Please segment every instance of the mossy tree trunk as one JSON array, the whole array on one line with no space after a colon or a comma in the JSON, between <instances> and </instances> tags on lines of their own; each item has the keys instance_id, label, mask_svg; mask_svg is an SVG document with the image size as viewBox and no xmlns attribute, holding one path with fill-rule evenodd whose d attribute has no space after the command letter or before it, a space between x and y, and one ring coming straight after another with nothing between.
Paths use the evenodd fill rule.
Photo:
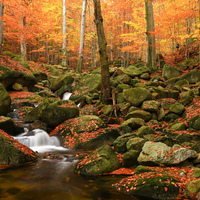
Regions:
<instances>
[{"instance_id":1,"label":"mossy tree trunk","mask_svg":"<svg viewBox=\"0 0 200 200\"><path fill-rule=\"evenodd\" d=\"M0 54L2 50L3 36L3 21L0 17L0 19ZM0 16L1 18L3 15L3 11L4 7L3 3L0 3Z\"/></svg>"},{"instance_id":2,"label":"mossy tree trunk","mask_svg":"<svg viewBox=\"0 0 200 200\"><path fill-rule=\"evenodd\" d=\"M155 32L154 28L154 24L153 7L153 3L151 1L147 0L145 0L146 16L147 26L147 30L148 48L148 67L152 70L154 71L157 70L156 61L156 53L155 40L155 36L154 32Z\"/></svg>"},{"instance_id":3,"label":"mossy tree trunk","mask_svg":"<svg viewBox=\"0 0 200 200\"><path fill-rule=\"evenodd\" d=\"M79 57L77 66L76 71L79 73L81 73L82 69L83 57L84 41L85 35L85 26L86 16L87 0L83 0L82 14L81 23L81 31L80 42L79 53Z\"/></svg>"},{"instance_id":4,"label":"mossy tree trunk","mask_svg":"<svg viewBox=\"0 0 200 200\"><path fill-rule=\"evenodd\" d=\"M94 4L95 23L96 24L98 39L99 50L101 67L101 100L103 103L107 103L109 98L111 97L110 77L109 71L109 67L107 51L107 44L104 31L103 24L103 20L101 12L101 4L100 0L93 0Z\"/></svg>"}]
</instances>

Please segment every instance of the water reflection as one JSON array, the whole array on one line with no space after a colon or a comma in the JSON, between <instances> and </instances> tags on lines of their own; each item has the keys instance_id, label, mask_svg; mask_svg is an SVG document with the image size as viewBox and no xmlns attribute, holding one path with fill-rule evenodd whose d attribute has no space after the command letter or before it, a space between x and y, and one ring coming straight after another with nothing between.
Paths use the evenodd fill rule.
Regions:
<instances>
[{"instance_id":1,"label":"water reflection","mask_svg":"<svg viewBox=\"0 0 200 200\"><path fill-rule=\"evenodd\" d=\"M110 186L117 181L123 177L105 176L94 178L89 178L78 176L72 173L72 170L77 160L63 161L50 160L46 159L47 160L41 160L31 165L10 169L5 170L1 171L0 178L0 199L4 199L9 200L11 199L22 200L30 199L35 200L45 200L49 199L60 200L119 200L124 200L137 199L132 197L119 193L113 190Z\"/></svg>"}]
</instances>

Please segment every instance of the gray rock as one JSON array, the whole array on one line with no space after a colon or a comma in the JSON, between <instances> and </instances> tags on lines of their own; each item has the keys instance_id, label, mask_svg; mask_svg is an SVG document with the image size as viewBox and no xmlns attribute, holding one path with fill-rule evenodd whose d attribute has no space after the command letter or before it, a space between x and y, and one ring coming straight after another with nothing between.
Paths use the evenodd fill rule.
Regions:
<instances>
[{"instance_id":1,"label":"gray rock","mask_svg":"<svg viewBox=\"0 0 200 200\"><path fill-rule=\"evenodd\" d=\"M159 142L156 143L152 142L146 142L138 158L138 161L140 164L149 163L159 164L172 165L178 164L184 161L189 158L195 158L197 157L197 153L196 151L184 148L180 148L176 149L177 148L170 147L163 143Z\"/></svg>"}]
</instances>

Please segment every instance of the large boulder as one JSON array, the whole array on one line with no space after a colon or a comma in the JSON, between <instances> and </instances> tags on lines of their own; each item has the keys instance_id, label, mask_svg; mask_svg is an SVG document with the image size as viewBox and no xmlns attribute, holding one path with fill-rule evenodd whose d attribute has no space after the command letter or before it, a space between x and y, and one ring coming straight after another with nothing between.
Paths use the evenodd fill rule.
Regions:
<instances>
[{"instance_id":1,"label":"large boulder","mask_svg":"<svg viewBox=\"0 0 200 200\"><path fill-rule=\"evenodd\" d=\"M196 179L198 180L192 180L187 183L186 183L185 187L185 191L186 197L188 197L190 199L196 199L196 195L200 192L200 179Z\"/></svg>"},{"instance_id":2,"label":"large boulder","mask_svg":"<svg viewBox=\"0 0 200 200\"><path fill-rule=\"evenodd\" d=\"M74 79L73 76L76 74L72 73L67 73L65 74L57 77L57 78L51 82L50 89L55 92L56 91L60 89L61 87L65 85L65 86L73 83Z\"/></svg>"},{"instance_id":3,"label":"large boulder","mask_svg":"<svg viewBox=\"0 0 200 200\"><path fill-rule=\"evenodd\" d=\"M152 163L160 165L160 164L171 165L175 165L180 163L184 161L189 158L195 158L197 157L197 153L196 151L185 148L183 148L178 145L176 145L172 147L170 147L163 143L159 142L146 142L138 158L138 162L141 164L145 164Z\"/></svg>"},{"instance_id":4,"label":"large boulder","mask_svg":"<svg viewBox=\"0 0 200 200\"><path fill-rule=\"evenodd\" d=\"M117 155L111 147L107 145L104 145L95 151L90 155L79 161L76 166L74 170L74 173L82 175L91 176L96 176L101 175L105 173L108 173L120 167L120 164Z\"/></svg>"},{"instance_id":5,"label":"large boulder","mask_svg":"<svg viewBox=\"0 0 200 200\"><path fill-rule=\"evenodd\" d=\"M138 87L134 87L136 88L127 89L123 90L124 99L128 102L129 102L134 106L140 106L138 105L142 104L142 102L146 100L150 100L152 97L151 93L146 88Z\"/></svg>"},{"instance_id":6,"label":"large boulder","mask_svg":"<svg viewBox=\"0 0 200 200\"><path fill-rule=\"evenodd\" d=\"M147 173L137 174L139 175L130 176L127 178L122 179L119 183L113 184L113 187L117 189L117 190L131 195L140 197L140 199L151 199L168 200L176 199L176 198L179 194L179 186L175 183L179 182L171 175L166 173L160 172L145 172Z\"/></svg>"},{"instance_id":7,"label":"large boulder","mask_svg":"<svg viewBox=\"0 0 200 200\"><path fill-rule=\"evenodd\" d=\"M131 65L129 66L125 69L124 70L125 73L132 77L139 76L145 73L151 74L150 73L150 69L147 67L143 65L141 65L135 66Z\"/></svg>"},{"instance_id":8,"label":"large boulder","mask_svg":"<svg viewBox=\"0 0 200 200\"><path fill-rule=\"evenodd\" d=\"M194 69L196 70L191 71L186 74L185 74L178 79L180 80L186 80L190 83L196 83L200 81L200 71L198 69Z\"/></svg>"},{"instance_id":9,"label":"large boulder","mask_svg":"<svg viewBox=\"0 0 200 200\"><path fill-rule=\"evenodd\" d=\"M0 149L0 165L13 165L24 164L32 161L36 161L37 159L37 155L30 149L26 146L20 143L12 137L10 136L2 130L0 128L0 144L1 142Z\"/></svg>"},{"instance_id":10,"label":"large boulder","mask_svg":"<svg viewBox=\"0 0 200 200\"><path fill-rule=\"evenodd\" d=\"M180 77L178 76L182 75L182 71L179 69L173 66L165 64L162 71L162 76L167 79L167 80L175 77Z\"/></svg>"},{"instance_id":11,"label":"large boulder","mask_svg":"<svg viewBox=\"0 0 200 200\"><path fill-rule=\"evenodd\" d=\"M76 104L69 100L59 100L52 103L46 102L42 103L37 107L30 111L24 118L25 121L28 122L32 122L38 120L39 120L47 124L47 126L51 127L55 127L65 121L65 120L73 118L79 116L79 109L76 105Z\"/></svg>"},{"instance_id":12,"label":"large boulder","mask_svg":"<svg viewBox=\"0 0 200 200\"><path fill-rule=\"evenodd\" d=\"M149 121L150 120L152 116L151 113L148 112L143 110L136 110L134 111L133 111L129 113L125 116L125 119L136 118L140 118L144 120L145 121Z\"/></svg>"},{"instance_id":13,"label":"large boulder","mask_svg":"<svg viewBox=\"0 0 200 200\"><path fill-rule=\"evenodd\" d=\"M11 103L11 99L8 93L2 84L0 82L0 115L5 115L9 112Z\"/></svg>"},{"instance_id":14,"label":"large boulder","mask_svg":"<svg viewBox=\"0 0 200 200\"><path fill-rule=\"evenodd\" d=\"M119 132L118 129L114 128L106 128L106 126L102 120L97 116L91 115L85 115L77 118L71 119L66 121L55 128L50 134L50 136L55 135L60 138L61 142L63 146L72 149L83 149L87 150L91 149L95 149L105 144L112 144L117 137L119 136Z\"/></svg>"},{"instance_id":15,"label":"large boulder","mask_svg":"<svg viewBox=\"0 0 200 200\"><path fill-rule=\"evenodd\" d=\"M70 100L77 102L79 102L83 99L86 94L88 95L88 93L95 93L100 90L101 86L101 76L100 74L96 74L92 73L94 74L89 74L82 77L78 83L73 89L72 95L70 96Z\"/></svg>"}]
</instances>

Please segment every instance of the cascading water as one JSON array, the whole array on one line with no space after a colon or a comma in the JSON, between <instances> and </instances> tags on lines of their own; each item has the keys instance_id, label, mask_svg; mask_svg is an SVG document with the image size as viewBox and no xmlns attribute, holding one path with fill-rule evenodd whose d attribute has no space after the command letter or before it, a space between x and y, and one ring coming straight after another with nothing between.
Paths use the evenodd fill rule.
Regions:
<instances>
[{"instance_id":1,"label":"cascading water","mask_svg":"<svg viewBox=\"0 0 200 200\"><path fill-rule=\"evenodd\" d=\"M69 99L72 94L72 93L67 92L63 94L62 100L69 100Z\"/></svg>"},{"instance_id":2,"label":"cascading water","mask_svg":"<svg viewBox=\"0 0 200 200\"><path fill-rule=\"evenodd\" d=\"M60 142L58 138L54 136L50 137L48 134L48 133L41 129L35 129L30 132L29 133L27 128L25 128L25 132L15 137L13 137L21 143L27 146L33 150L34 151L36 151L40 153L50 151L58 151L62 150L66 151L67 149L60 146Z\"/></svg>"}]
</instances>

